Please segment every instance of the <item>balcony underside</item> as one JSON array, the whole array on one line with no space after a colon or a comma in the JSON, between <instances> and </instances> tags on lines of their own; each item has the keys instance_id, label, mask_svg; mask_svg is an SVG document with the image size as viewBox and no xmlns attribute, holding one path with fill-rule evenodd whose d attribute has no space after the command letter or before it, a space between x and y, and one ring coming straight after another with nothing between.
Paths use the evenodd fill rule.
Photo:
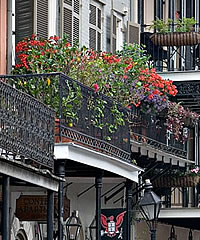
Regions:
<instances>
[{"instance_id":1,"label":"balcony underside","mask_svg":"<svg viewBox=\"0 0 200 240\"><path fill-rule=\"evenodd\" d=\"M21 185L25 185L30 184L35 186L40 187L54 191L58 192L59 178L57 177L48 170L39 169L21 162L11 159L0 157L0 177L2 173L13 178L14 184Z\"/></svg>"},{"instance_id":2,"label":"balcony underside","mask_svg":"<svg viewBox=\"0 0 200 240\"><path fill-rule=\"evenodd\" d=\"M159 216L159 221L165 223L172 225L188 228L199 230L200 230L200 224L199 226L200 218L200 208L183 208L175 209L177 208L173 208L169 209L162 209Z\"/></svg>"},{"instance_id":3,"label":"balcony underside","mask_svg":"<svg viewBox=\"0 0 200 240\"><path fill-rule=\"evenodd\" d=\"M194 162L190 160L187 160L184 156L184 154L182 150L170 148L163 144L163 149L157 148L147 144L146 142L137 142L132 140L131 143L131 149L134 158L138 158L146 160L149 163L150 160L157 162L169 163L169 164L185 167L185 164L193 164ZM171 149L171 153L169 152L163 151L166 150L164 149L169 150ZM144 165L146 165L145 162Z\"/></svg>"},{"instance_id":4,"label":"balcony underside","mask_svg":"<svg viewBox=\"0 0 200 240\"><path fill-rule=\"evenodd\" d=\"M79 145L74 143L59 143L55 145L55 156L58 161L62 159L67 161L71 160L66 169L66 176L72 176L77 177L77 176L81 177L86 176L94 177L96 173L97 169L101 169L105 171L104 176L114 177L118 177L120 176L131 180L138 183L138 172L143 171L142 169L138 167L131 163L123 161L118 158L101 153Z\"/></svg>"}]
</instances>

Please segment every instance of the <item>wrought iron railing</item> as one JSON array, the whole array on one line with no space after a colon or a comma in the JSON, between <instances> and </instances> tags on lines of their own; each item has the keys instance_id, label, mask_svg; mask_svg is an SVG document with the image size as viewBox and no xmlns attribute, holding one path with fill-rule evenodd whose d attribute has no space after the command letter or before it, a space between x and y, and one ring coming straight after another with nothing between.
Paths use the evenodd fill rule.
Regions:
<instances>
[{"instance_id":1,"label":"wrought iron railing","mask_svg":"<svg viewBox=\"0 0 200 240\"><path fill-rule=\"evenodd\" d=\"M0 151L1 155L5 154L7 156L11 155L13 159L23 159L23 161L30 163L33 161L35 166L48 168L53 169L54 165L54 126L55 112L34 98L16 89L9 85L2 82L1 80L6 80L6 77L0 77Z\"/></svg>"},{"instance_id":2,"label":"wrought iron railing","mask_svg":"<svg viewBox=\"0 0 200 240\"><path fill-rule=\"evenodd\" d=\"M94 93L94 90L72 79L61 73L54 73L50 74L21 75L13 76L1 76L1 79L14 83L16 87L22 89L27 93L35 97L55 110L57 114L55 133L56 133L55 142L66 142L72 140L90 148L128 161L130 160L130 138L129 127L127 119L127 112L128 110L115 103L109 98L101 94ZM123 124L119 125L119 119L123 120Z\"/></svg>"},{"instance_id":3,"label":"wrought iron railing","mask_svg":"<svg viewBox=\"0 0 200 240\"><path fill-rule=\"evenodd\" d=\"M140 42L144 45L148 55L150 55L149 63L155 67L158 72L169 71L177 71L200 70L200 44L196 41L187 42L180 46L182 39L178 42L178 46L174 45L173 46L173 41L178 41L177 36L175 37L173 33L176 28L172 28L172 32L170 37L170 41L167 43L163 42L159 43L159 41L152 41L152 36L154 33L148 31L149 27L145 25L146 30L141 33ZM186 39L194 39L194 36L187 36ZM196 32L190 32L193 34L200 34L200 33ZM177 35L181 35L178 32ZM199 40L199 35L198 38Z\"/></svg>"},{"instance_id":4,"label":"wrought iron railing","mask_svg":"<svg viewBox=\"0 0 200 240\"><path fill-rule=\"evenodd\" d=\"M130 121L131 137L133 140L150 145L154 148L185 158L187 158L187 142L182 142L175 140L175 139L171 133L167 130L166 121L166 115L162 116L157 116L149 114L145 114L138 109L134 107L132 107L132 111L130 115L129 116Z\"/></svg>"}]
</instances>

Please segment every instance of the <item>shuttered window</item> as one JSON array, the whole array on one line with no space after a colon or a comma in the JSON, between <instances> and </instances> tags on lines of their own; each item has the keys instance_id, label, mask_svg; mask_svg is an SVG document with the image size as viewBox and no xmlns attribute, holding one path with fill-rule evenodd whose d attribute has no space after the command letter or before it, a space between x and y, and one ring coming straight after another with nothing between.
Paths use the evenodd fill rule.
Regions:
<instances>
[{"instance_id":1,"label":"shuttered window","mask_svg":"<svg viewBox=\"0 0 200 240\"><path fill-rule=\"evenodd\" d=\"M102 43L101 38L102 40L102 25L101 21L102 17L102 5L99 3L93 1L90 5L89 25L89 47L93 49L94 50L98 50L99 52L102 48L101 43Z\"/></svg>"},{"instance_id":2,"label":"shuttered window","mask_svg":"<svg viewBox=\"0 0 200 240\"><path fill-rule=\"evenodd\" d=\"M31 0L16 0L15 5L15 40L16 44L21 40L25 38L26 37L30 37L33 33L33 1Z\"/></svg>"},{"instance_id":3,"label":"shuttered window","mask_svg":"<svg viewBox=\"0 0 200 240\"><path fill-rule=\"evenodd\" d=\"M63 5L63 36L65 33L68 37L68 40L72 45L79 41L79 39L80 31L79 33L80 27L80 0L64 0Z\"/></svg>"},{"instance_id":4,"label":"shuttered window","mask_svg":"<svg viewBox=\"0 0 200 240\"><path fill-rule=\"evenodd\" d=\"M48 38L48 0L37 0L36 3L36 8L34 8L34 1L32 0L16 0L15 7L15 35L16 43L23 39L25 37L30 37L33 33L37 33L40 37L44 38ZM36 16L36 19L34 19L34 15ZM36 14L34 14L35 10ZM35 24L35 29L34 27Z\"/></svg>"},{"instance_id":5,"label":"shuttered window","mask_svg":"<svg viewBox=\"0 0 200 240\"><path fill-rule=\"evenodd\" d=\"M37 5L36 26L36 31L38 35L42 38L48 39L48 0L37 0Z\"/></svg>"}]
</instances>

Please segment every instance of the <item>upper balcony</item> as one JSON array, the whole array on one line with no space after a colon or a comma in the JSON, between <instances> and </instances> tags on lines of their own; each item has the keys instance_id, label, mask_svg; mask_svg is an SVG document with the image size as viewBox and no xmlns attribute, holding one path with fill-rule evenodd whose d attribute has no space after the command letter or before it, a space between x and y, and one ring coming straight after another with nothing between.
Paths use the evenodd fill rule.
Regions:
<instances>
[{"instance_id":1,"label":"upper balcony","mask_svg":"<svg viewBox=\"0 0 200 240\"><path fill-rule=\"evenodd\" d=\"M147 25L145 25L146 31L141 33L141 44L144 44L147 52L150 56L149 62L156 68L157 72L175 72L182 71L180 72L191 71L195 71L199 70L200 64L200 49L199 45L200 41L200 34L197 32L183 33L179 33L175 32L175 27L173 27L170 33L160 34L162 33L155 33L148 31ZM197 39L195 42L195 38Z\"/></svg>"},{"instance_id":2,"label":"upper balcony","mask_svg":"<svg viewBox=\"0 0 200 240\"><path fill-rule=\"evenodd\" d=\"M138 2L138 11L134 12L137 17L133 21L139 23L140 34L140 38L137 40L142 44L146 45L146 51L150 56L150 61L159 72L175 72L179 71L183 72L188 71L195 71L199 70L200 47L199 49L200 40L199 33L200 13L198 1L174 1L168 0L164 1L156 0L142 0ZM170 18L169 25L166 27L159 23L157 26L150 27L157 18L163 20L166 24ZM137 38L135 34L132 38ZM193 21L189 20L193 18Z\"/></svg>"},{"instance_id":3,"label":"upper balcony","mask_svg":"<svg viewBox=\"0 0 200 240\"><path fill-rule=\"evenodd\" d=\"M8 76L0 77L5 81L15 83L16 87L35 97L47 105L53 108L56 112L55 135L55 143L60 143L73 142L90 149L125 161L130 163L130 139L129 128L127 120L128 110L115 103L109 98L104 95L97 93L92 89L74 80L61 73L54 73L52 74L36 74ZM46 121L43 116L43 121Z\"/></svg>"},{"instance_id":4,"label":"upper balcony","mask_svg":"<svg viewBox=\"0 0 200 240\"><path fill-rule=\"evenodd\" d=\"M52 171L54 167L54 126L55 112L36 99L20 91L5 83L7 79L6 76L0 76L0 157L2 161L9 162L26 166L30 166L37 170L43 168L48 169Z\"/></svg>"}]
</instances>

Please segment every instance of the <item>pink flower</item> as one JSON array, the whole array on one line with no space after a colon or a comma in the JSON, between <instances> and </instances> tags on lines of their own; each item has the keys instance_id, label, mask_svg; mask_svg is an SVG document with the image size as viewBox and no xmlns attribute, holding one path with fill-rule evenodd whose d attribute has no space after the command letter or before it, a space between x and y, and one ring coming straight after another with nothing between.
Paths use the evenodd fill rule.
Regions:
<instances>
[{"instance_id":1,"label":"pink flower","mask_svg":"<svg viewBox=\"0 0 200 240\"><path fill-rule=\"evenodd\" d=\"M99 87L97 83L96 82L93 86L95 90L94 92L96 93L99 89Z\"/></svg>"}]
</instances>

